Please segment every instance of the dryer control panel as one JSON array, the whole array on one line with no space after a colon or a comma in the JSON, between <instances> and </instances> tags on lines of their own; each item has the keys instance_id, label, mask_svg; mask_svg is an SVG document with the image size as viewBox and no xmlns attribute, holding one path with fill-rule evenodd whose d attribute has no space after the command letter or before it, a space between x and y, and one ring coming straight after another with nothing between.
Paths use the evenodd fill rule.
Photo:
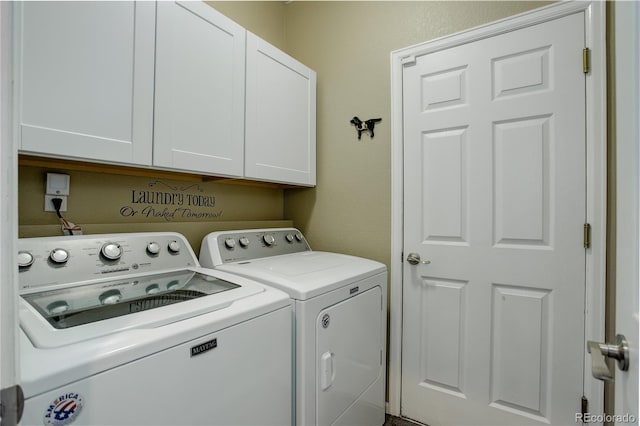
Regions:
<instances>
[{"instance_id":1,"label":"dryer control panel","mask_svg":"<svg viewBox=\"0 0 640 426\"><path fill-rule=\"evenodd\" d=\"M253 259L296 253L311 250L305 238L300 231L294 228L274 228L272 229L255 229L213 232L204 237L201 249L200 259L214 259L212 265L202 265L205 266L215 266L226 263L249 261Z\"/></svg>"}]
</instances>

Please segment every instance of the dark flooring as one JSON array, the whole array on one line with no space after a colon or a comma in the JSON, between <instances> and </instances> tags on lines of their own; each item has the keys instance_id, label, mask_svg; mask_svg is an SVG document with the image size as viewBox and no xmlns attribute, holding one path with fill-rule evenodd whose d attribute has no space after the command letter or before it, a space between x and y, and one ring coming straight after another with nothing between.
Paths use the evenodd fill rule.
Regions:
<instances>
[{"instance_id":1,"label":"dark flooring","mask_svg":"<svg viewBox=\"0 0 640 426\"><path fill-rule=\"evenodd\" d=\"M392 416L388 414L386 416L386 420L383 426L422 426L422 424L418 423L405 419L393 416Z\"/></svg>"}]
</instances>

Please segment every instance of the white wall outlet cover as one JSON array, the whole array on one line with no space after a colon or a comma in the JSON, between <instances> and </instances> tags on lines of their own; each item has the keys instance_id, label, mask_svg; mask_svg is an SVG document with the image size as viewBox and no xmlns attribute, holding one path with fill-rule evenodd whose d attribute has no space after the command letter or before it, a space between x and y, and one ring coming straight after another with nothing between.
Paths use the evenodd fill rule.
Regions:
<instances>
[{"instance_id":1,"label":"white wall outlet cover","mask_svg":"<svg viewBox=\"0 0 640 426\"><path fill-rule=\"evenodd\" d=\"M57 195L69 195L70 180L70 176L65 174L51 173L47 173L46 194Z\"/></svg>"}]
</instances>

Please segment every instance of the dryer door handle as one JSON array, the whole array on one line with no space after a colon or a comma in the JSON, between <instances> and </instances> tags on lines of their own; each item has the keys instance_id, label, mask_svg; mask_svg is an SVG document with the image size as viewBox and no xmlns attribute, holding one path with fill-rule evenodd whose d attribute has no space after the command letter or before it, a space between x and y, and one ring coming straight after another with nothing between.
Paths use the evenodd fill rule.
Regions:
<instances>
[{"instance_id":1,"label":"dryer door handle","mask_svg":"<svg viewBox=\"0 0 640 426\"><path fill-rule=\"evenodd\" d=\"M323 353L320 360L321 378L321 390L324 391L332 385L335 378L335 373L333 364L333 360L334 354L328 351Z\"/></svg>"}]
</instances>

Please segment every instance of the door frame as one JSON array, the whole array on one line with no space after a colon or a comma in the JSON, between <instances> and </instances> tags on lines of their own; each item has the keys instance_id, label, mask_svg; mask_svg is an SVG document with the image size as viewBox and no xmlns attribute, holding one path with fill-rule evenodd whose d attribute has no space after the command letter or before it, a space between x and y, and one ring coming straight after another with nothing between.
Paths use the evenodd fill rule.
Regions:
<instances>
[{"instance_id":1,"label":"door frame","mask_svg":"<svg viewBox=\"0 0 640 426\"><path fill-rule=\"evenodd\" d=\"M630 351L629 370L625 372L615 367L615 413L608 413L622 416L629 414L639 418L638 403L639 360L638 347L638 315L639 291L638 286L640 274L639 262L640 256L639 240L640 236L639 206L640 182L639 170L640 162L640 126L637 119L640 115L640 2L622 2L613 4L614 33L615 81L611 88L615 99L615 111L612 115L611 126L615 128L616 197L615 278L616 284L615 333L626 334ZM616 424L623 424L623 419L617 419Z\"/></svg>"},{"instance_id":2,"label":"door frame","mask_svg":"<svg viewBox=\"0 0 640 426\"><path fill-rule=\"evenodd\" d=\"M16 396L12 387L20 383L19 360L18 295L18 273L16 265L17 246L18 208L17 146L13 134L13 56L13 4L9 2L0 2L0 95L0 171L0 196L4 207L0 215L0 331L0 388L3 389L2 396L7 398L3 402L11 405L5 413L2 424L11 424L16 421ZM5 390L11 391L5 394Z\"/></svg>"},{"instance_id":3,"label":"door frame","mask_svg":"<svg viewBox=\"0 0 640 426\"><path fill-rule=\"evenodd\" d=\"M585 46L590 48L590 71L586 76L586 130L587 142L586 185L587 205L585 222L591 224L591 248L586 251L586 277L584 373L584 393L589 401L589 412L594 413L604 413L604 388L602 382L591 378L590 357L586 350L586 340L604 341L605 306L606 238L606 166L607 156L606 115L607 111L605 6L604 2L563 2L557 3L457 33L391 52L391 251L390 274L390 306L388 388L389 398L387 412L398 417L401 413L401 368L403 301L403 197L403 107L402 88L403 64L415 57L501 34L580 12L585 13Z\"/></svg>"}]
</instances>

